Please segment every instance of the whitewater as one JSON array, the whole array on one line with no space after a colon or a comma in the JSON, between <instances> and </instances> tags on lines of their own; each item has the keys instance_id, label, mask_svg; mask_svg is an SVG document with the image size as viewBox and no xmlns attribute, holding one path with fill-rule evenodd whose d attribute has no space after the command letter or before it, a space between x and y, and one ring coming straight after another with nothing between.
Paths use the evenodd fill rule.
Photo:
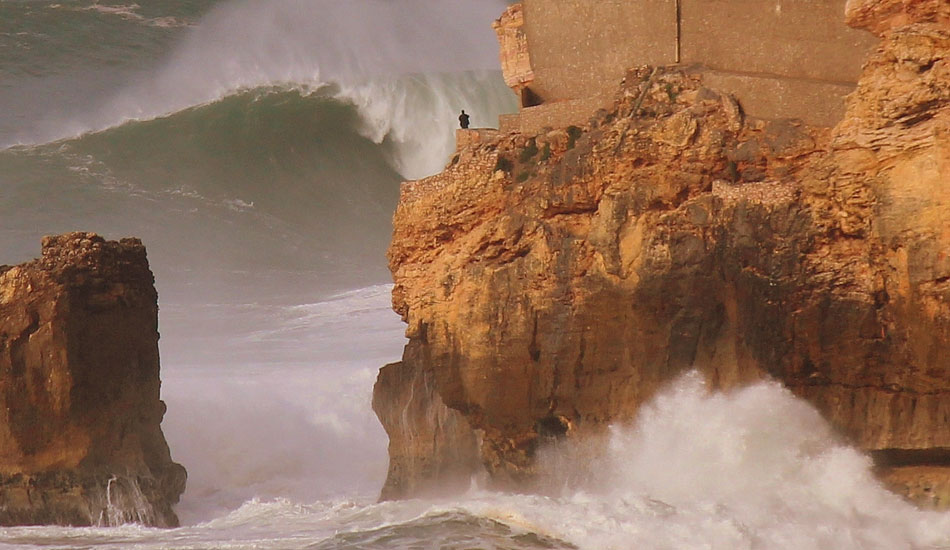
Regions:
<instances>
[{"instance_id":1,"label":"whitewater","mask_svg":"<svg viewBox=\"0 0 950 550\"><path fill-rule=\"evenodd\" d=\"M86 528L46 527L0 528L0 548L208 549L540 549L950 549L950 515L917 510L879 486L868 458L841 441L813 409L776 384L765 383L726 394L710 392L696 375L687 374L664 390L631 425L612 426L605 445L563 444L543 452L546 491L535 496L488 491L479 475L464 496L377 503L387 466L386 436L369 407L377 368L401 357L404 325L390 309L391 285L385 257L400 181L439 172L453 151L456 116L464 108L475 126L496 126L498 114L516 110L515 98L501 80L492 23L507 3L500 0L172 0L157 2L73 0L0 0L0 263L14 264L37 256L42 235L78 230L143 238L159 291L163 399L169 407L162 426L175 460L188 469L188 486L176 510L184 526L166 530L127 525Z\"/></svg>"}]
</instances>

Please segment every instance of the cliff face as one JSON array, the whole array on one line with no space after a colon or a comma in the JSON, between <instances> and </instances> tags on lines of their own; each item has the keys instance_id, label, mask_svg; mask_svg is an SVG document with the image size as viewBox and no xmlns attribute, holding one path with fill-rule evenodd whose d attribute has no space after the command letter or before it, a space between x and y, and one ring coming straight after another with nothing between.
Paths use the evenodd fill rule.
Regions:
<instances>
[{"instance_id":1,"label":"cliff face","mask_svg":"<svg viewBox=\"0 0 950 550\"><path fill-rule=\"evenodd\" d=\"M477 438L465 416L445 405L439 396L431 371L415 367L425 362L409 360L381 368L374 392L373 408L387 432L391 433L389 449L389 480L381 493L381 498L387 500L412 495L416 496L435 495L445 492L461 492L469 487L471 475L480 468ZM410 357L414 351L406 349L406 357ZM415 350L423 351L420 346L414 346Z\"/></svg>"},{"instance_id":2,"label":"cliff face","mask_svg":"<svg viewBox=\"0 0 950 550\"><path fill-rule=\"evenodd\" d=\"M950 506L950 427L946 423L950 407L950 211L950 5L941 1L905 1L888 4L878 0L849 3L849 23L870 29L883 36L879 51L866 63L864 76L850 101L846 119L836 128L831 157L834 208L826 214L852 220L841 224L842 232L864 248L868 269L863 290L882 303L876 319L882 337L863 363L862 377L838 377L835 391L807 392L836 424L843 425L866 448L875 450L886 482L919 501ZM876 421L865 427L857 405L851 413L840 402L866 402L869 417ZM872 390L860 386L867 374L883 388Z\"/></svg>"},{"instance_id":3,"label":"cliff face","mask_svg":"<svg viewBox=\"0 0 950 550\"><path fill-rule=\"evenodd\" d=\"M76 233L43 239L42 257L16 267L0 267L0 525L45 524L96 525L136 521L155 526L177 526L178 520L171 508L184 490L186 471L172 460L160 426L165 410L160 394L157 312L157 297L143 244L138 240L107 241L92 233Z\"/></svg>"},{"instance_id":4,"label":"cliff face","mask_svg":"<svg viewBox=\"0 0 950 550\"><path fill-rule=\"evenodd\" d=\"M497 486L530 488L536 449L552 439L598 433L609 423L629 419L660 386L688 369L700 369L715 387L728 388L770 375L813 403L839 430L876 457L883 479L920 502L947 504L950 494L950 326L950 30L942 0L891 2L893 10L879 10L880 2L850 3L851 22L881 32L881 46L868 62L844 120L831 132L790 122L745 119L734 99L704 86L699 77L671 69L639 69L627 74L613 112L602 113L588 125L531 136L512 134L464 147L442 174L403 185L389 257L395 281L394 308L408 324L404 360L381 371L373 403L389 435L392 461L383 497L410 496L434 471L470 475L479 461ZM460 440L479 442L461 458L430 450ZM435 412L454 419L451 434L431 422ZM412 455L425 467L414 468L404 457Z\"/></svg>"}]
</instances>

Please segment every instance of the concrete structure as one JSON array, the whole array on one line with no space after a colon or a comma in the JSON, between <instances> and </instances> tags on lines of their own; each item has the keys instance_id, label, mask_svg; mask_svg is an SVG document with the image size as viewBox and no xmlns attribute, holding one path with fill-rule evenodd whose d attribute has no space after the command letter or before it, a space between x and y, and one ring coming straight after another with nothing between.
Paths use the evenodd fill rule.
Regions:
<instances>
[{"instance_id":1,"label":"concrete structure","mask_svg":"<svg viewBox=\"0 0 950 550\"><path fill-rule=\"evenodd\" d=\"M522 115L502 122L507 129L535 130L538 124L561 125L582 123L611 96L627 69L633 66L682 64L703 71L709 86L733 93L748 114L764 118L799 118L816 125L833 125L843 114L843 97L853 89L864 59L878 41L870 33L849 28L844 21L845 0L523 0L523 6L510 8L495 26L501 40L503 67L517 67L516 83L508 82L522 99ZM571 100L578 108L556 110L552 104Z\"/></svg>"}]
</instances>

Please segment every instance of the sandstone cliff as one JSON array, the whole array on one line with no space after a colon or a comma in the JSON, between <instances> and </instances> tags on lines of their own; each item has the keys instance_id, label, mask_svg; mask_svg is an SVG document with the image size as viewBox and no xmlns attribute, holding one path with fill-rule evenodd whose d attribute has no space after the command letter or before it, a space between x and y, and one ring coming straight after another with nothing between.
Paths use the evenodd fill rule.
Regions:
<instances>
[{"instance_id":1,"label":"sandstone cliff","mask_svg":"<svg viewBox=\"0 0 950 550\"><path fill-rule=\"evenodd\" d=\"M143 244L138 240L107 241L92 233L75 233L43 239L42 257L16 267L0 266L0 525L44 524L105 525L134 521L157 526L177 526L178 520L171 508L184 490L185 470L173 461L159 425L166 409L160 395L157 313L157 297Z\"/></svg>"},{"instance_id":2,"label":"sandstone cliff","mask_svg":"<svg viewBox=\"0 0 950 550\"><path fill-rule=\"evenodd\" d=\"M868 62L844 120L832 131L793 122L746 119L733 98L704 86L700 76L672 68L631 70L621 87L615 107L582 128L557 129L537 136L513 134L470 140L441 175L403 185L389 258L395 281L394 308L408 324L404 361L384 368L375 390L374 406L390 438L391 466L383 497L407 496L434 479L432 472L473 472L480 463L497 486L530 487L537 448L550 439L596 433L610 422L630 419L661 385L688 369L700 369L716 387L727 388L770 375L810 401L844 434L876 457L884 480L921 503L950 504L950 271L950 30L943 1L875 1L849 3L850 22L881 34L881 45ZM448 430L432 418L452 418ZM448 446L456 451L450 455L432 450Z\"/></svg>"}]
</instances>

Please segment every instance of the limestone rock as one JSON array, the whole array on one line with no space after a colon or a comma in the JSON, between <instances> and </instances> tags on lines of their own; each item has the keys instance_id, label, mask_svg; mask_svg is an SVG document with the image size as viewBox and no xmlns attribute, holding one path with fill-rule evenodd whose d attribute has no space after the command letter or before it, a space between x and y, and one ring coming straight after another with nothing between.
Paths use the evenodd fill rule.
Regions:
<instances>
[{"instance_id":1,"label":"limestone rock","mask_svg":"<svg viewBox=\"0 0 950 550\"><path fill-rule=\"evenodd\" d=\"M460 414L479 440L478 460L496 486L524 490L533 485L537 449L553 437L588 437L601 433L609 423L630 420L659 387L688 370L699 369L715 388L729 388L769 376L814 404L841 433L874 456L888 485L925 504L946 506L950 487L950 307L950 116L948 27L936 19L888 30L850 98L846 117L832 132L791 121L767 121L738 117L733 99L703 85L701 76L672 69L630 71L612 110L598 114L586 127L565 129L566 144L549 132L538 136L502 135L493 142L471 144L444 173L405 185L395 216L389 259L395 282L393 306L408 324L403 383L382 373L374 399L402 466L391 469L387 487L423 485L430 472L454 471L461 479L479 469L430 449L443 447L453 439L432 428L430 410L446 417L443 406ZM392 413L408 394L426 400L402 418ZM417 468L400 458L415 453Z\"/></svg>"},{"instance_id":2,"label":"limestone rock","mask_svg":"<svg viewBox=\"0 0 950 550\"><path fill-rule=\"evenodd\" d=\"M950 4L944 0L848 0L846 7L846 21L851 27L865 29L880 35L894 29L913 23L927 22L940 24L945 26L950 25Z\"/></svg>"},{"instance_id":3,"label":"limestone rock","mask_svg":"<svg viewBox=\"0 0 950 550\"><path fill-rule=\"evenodd\" d=\"M416 496L431 496L462 491L469 487L471 474L479 468L478 438L463 414L445 406L438 394L433 392L435 386L431 372L416 368L414 362L389 364L381 370L374 391L373 408L390 437L389 456L389 471L386 484L381 492L381 499L387 500Z\"/></svg>"},{"instance_id":4,"label":"limestone rock","mask_svg":"<svg viewBox=\"0 0 950 550\"><path fill-rule=\"evenodd\" d=\"M42 257L24 264L0 269L0 525L41 524L96 525L134 521L157 526L177 526L178 520L171 508L185 488L185 469L172 461L160 425L165 409L160 394L156 293L144 246L137 238L109 242L90 232L43 238Z\"/></svg>"}]
</instances>

